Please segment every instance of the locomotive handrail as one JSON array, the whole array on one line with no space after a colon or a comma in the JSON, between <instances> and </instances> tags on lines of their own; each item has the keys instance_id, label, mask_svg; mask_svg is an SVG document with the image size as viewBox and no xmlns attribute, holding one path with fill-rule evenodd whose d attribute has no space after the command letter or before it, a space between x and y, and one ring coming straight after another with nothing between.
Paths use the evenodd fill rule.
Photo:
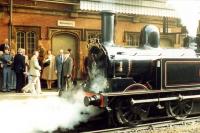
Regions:
<instances>
[{"instance_id":1,"label":"locomotive handrail","mask_svg":"<svg viewBox=\"0 0 200 133\"><path fill-rule=\"evenodd\" d=\"M179 101L190 99L196 99L200 98L200 95L196 95L182 96L180 93L179 96L168 97L160 98L145 99L141 100L133 100L135 99L131 98L131 103L132 105L142 103L146 103L159 102L170 101L181 100Z\"/></svg>"}]
</instances>

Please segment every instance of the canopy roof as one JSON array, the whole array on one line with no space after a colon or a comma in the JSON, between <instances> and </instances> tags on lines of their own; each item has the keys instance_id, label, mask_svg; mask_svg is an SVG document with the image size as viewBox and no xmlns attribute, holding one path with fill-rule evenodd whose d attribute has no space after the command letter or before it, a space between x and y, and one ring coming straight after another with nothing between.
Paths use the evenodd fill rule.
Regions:
<instances>
[{"instance_id":1,"label":"canopy roof","mask_svg":"<svg viewBox=\"0 0 200 133\"><path fill-rule=\"evenodd\" d=\"M80 0L80 9L83 10L97 11L108 10L112 10L117 13L128 14L146 15L153 16L157 16L174 17L178 17L178 16L174 9L168 4L167 5L167 0Z\"/></svg>"}]
</instances>

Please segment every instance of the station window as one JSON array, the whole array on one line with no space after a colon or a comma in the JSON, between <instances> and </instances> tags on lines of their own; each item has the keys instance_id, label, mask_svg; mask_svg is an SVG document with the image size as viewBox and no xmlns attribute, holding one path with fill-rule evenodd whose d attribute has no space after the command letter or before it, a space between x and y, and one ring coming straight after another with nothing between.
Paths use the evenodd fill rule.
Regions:
<instances>
[{"instance_id":1,"label":"station window","mask_svg":"<svg viewBox=\"0 0 200 133\"><path fill-rule=\"evenodd\" d=\"M126 43L127 46L138 47L139 45L139 35L140 37L139 33L131 32L125 32L125 36L124 39Z\"/></svg>"},{"instance_id":2,"label":"station window","mask_svg":"<svg viewBox=\"0 0 200 133\"><path fill-rule=\"evenodd\" d=\"M102 42L102 38L101 35L100 30L86 30L86 38L88 42L92 40L99 40L99 42Z\"/></svg>"},{"instance_id":3,"label":"station window","mask_svg":"<svg viewBox=\"0 0 200 133\"><path fill-rule=\"evenodd\" d=\"M34 32L28 32L27 35L27 41L28 39L27 43L28 47L27 48L28 53L33 53L33 52L36 48L36 33Z\"/></svg>"},{"instance_id":4,"label":"station window","mask_svg":"<svg viewBox=\"0 0 200 133\"><path fill-rule=\"evenodd\" d=\"M25 33L23 32L17 32L17 48L25 48Z\"/></svg>"},{"instance_id":5,"label":"station window","mask_svg":"<svg viewBox=\"0 0 200 133\"><path fill-rule=\"evenodd\" d=\"M17 39L16 37L17 43L17 49L20 48L24 48L29 57L31 57L34 50L36 50L37 47L40 30L39 28L23 27L19 27L15 28L17 29L17 37L16 35Z\"/></svg>"}]
</instances>

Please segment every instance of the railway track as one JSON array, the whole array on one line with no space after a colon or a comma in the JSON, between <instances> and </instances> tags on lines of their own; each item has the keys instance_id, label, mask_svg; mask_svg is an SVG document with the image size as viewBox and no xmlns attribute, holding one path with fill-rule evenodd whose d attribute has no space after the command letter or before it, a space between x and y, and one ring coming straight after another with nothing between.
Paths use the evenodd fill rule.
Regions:
<instances>
[{"instance_id":1,"label":"railway track","mask_svg":"<svg viewBox=\"0 0 200 133\"><path fill-rule=\"evenodd\" d=\"M154 122L146 124L141 124L135 127L124 127L114 128L99 130L94 131L82 132L83 133L114 133L145 133L152 131L152 132L157 130L161 130L163 132L161 133L166 132L161 129L169 129L173 130L177 128L187 127L193 125L191 126L199 124L200 127L200 116L197 117L193 117L187 118L187 119L183 121L173 120L168 120L160 122Z\"/></svg>"}]
</instances>

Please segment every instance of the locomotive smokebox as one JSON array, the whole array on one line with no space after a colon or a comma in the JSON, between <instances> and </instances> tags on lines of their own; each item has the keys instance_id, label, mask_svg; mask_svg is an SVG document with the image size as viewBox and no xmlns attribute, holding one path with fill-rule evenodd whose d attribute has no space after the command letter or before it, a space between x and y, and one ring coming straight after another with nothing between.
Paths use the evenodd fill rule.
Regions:
<instances>
[{"instance_id":1,"label":"locomotive smokebox","mask_svg":"<svg viewBox=\"0 0 200 133\"><path fill-rule=\"evenodd\" d=\"M101 19L102 19L101 23L102 37L103 45L107 46L111 46L114 45L114 41L113 43L114 37L114 17L115 19L114 15L115 15L113 11L109 11L105 10L106 11L102 11L101 14Z\"/></svg>"}]
</instances>

